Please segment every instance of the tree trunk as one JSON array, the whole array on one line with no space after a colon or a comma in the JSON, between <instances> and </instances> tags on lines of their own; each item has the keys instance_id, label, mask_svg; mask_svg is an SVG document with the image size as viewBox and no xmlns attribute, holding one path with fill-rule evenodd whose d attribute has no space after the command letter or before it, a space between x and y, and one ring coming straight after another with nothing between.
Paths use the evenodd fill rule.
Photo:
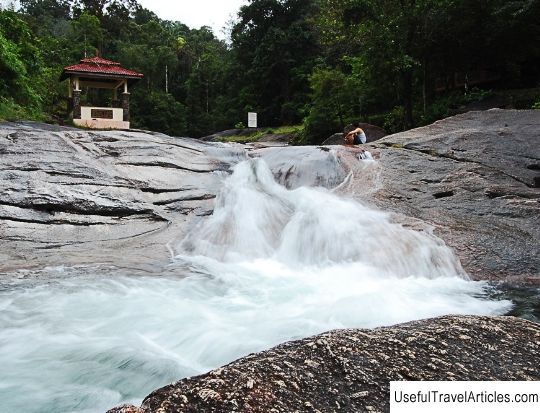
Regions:
<instances>
[{"instance_id":1,"label":"tree trunk","mask_svg":"<svg viewBox=\"0 0 540 413\"><path fill-rule=\"evenodd\" d=\"M423 63L423 82L422 89L423 109L423 113L424 117L426 115L427 107L427 81L428 83L427 76L427 70L428 72L427 65L428 65L426 56L425 58L424 56Z\"/></svg>"},{"instance_id":2,"label":"tree trunk","mask_svg":"<svg viewBox=\"0 0 540 413\"><path fill-rule=\"evenodd\" d=\"M413 89L412 85L413 79L411 69L406 71L402 72L403 89L403 103L405 111L405 125L406 129L410 129L414 126L413 113L413 101L412 97Z\"/></svg>"}]
</instances>

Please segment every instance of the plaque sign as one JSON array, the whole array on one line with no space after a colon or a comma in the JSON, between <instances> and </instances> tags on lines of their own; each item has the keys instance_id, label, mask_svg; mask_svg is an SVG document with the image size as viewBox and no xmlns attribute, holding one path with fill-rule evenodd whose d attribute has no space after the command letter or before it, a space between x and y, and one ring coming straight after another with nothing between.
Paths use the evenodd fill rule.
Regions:
<instances>
[{"instance_id":1,"label":"plaque sign","mask_svg":"<svg viewBox=\"0 0 540 413\"><path fill-rule=\"evenodd\" d=\"M103 109L91 109L91 118L111 119L113 119L113 110Z\"/></svg>"},{"instance_id":2,"label":"plaque sign","mask_svg":"<svg viewBox=\"0 0 540 413\"><path fill-rule=\"evenodd\" d=\"M257 113L253 112L248 112L248 127L252 128L256 128L257 126Z\"/></svg>"}]
</instances>

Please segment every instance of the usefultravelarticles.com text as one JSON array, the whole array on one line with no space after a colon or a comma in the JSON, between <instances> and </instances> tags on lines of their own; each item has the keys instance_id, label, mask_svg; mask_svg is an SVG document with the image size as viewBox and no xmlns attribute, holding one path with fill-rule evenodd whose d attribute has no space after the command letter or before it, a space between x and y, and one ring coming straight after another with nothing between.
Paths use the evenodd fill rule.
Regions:
<instances>
[{"instance_id":1,"label":"usefultravelarticles.com text","mask_svg":"<svg viewBox=\"0 0 540 413\"><path fill-rule=\"evenodd\" d=\"M428 411L432 413L441 412L471 412L478 413L484 411L492 413L508 411L510 407L512 412L540 412L540 382L512 382L490 381L474 382L456 381L410 382L396 381L390 383L390 413L399 413Z\"/></svg>"},{"instance_id":2,"label":"usefultravelarticles.com text","mask_svg":"<svg viewBox=\"0 0 540 413\"><path fill-rule=\"evenodd\" d=\"M510 403L515 402L517 403L538 402L540 396L536 393L528 393L511 395L507 393L502 394L495 391L490 393L486 392L477 393L473 391L466 391L462 393L448 393L440 392L436 390L426 392L419 391L416 393L410 394L402 391L393 393L394 401L398 403L429 403L433 402L444 403Z\"/></svg>"}]
</instances>

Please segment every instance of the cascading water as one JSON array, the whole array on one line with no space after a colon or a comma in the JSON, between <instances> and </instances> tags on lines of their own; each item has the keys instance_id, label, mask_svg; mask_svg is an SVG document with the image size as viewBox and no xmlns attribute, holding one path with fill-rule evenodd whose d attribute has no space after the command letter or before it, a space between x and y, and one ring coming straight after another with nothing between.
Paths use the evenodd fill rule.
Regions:
<instances>
[{"instance_id":1,"label":"cascading water","mask_svg":"<svg viewBox=\"0 0 540 413\"><path fill-rule=\"evenodd\" d=\"M137 402L153 389L179 378L204 372L251 352L261 350L284 341L342 327L370 327L450 313L501 314L509 310L511 302L489 300L486 295L487 284L470 281L450 249L440 240L430 234L411 230L392 222L388 214L339 197L324 189L301 187L290 191L276 183L263 160L248 160L237 165L232 175L225 179L212 216L202 221L177 247L170 269L180 277L134 277L118 274L113 277L58 277L32 285L13 282L5 283L0 290L0 363L2 370L0 396L5 412L98 412L125 401ZM49 269L51 273L70 273L70 269Z\"/></svg>"},{"instance_id":2,"label":"cascading water","mask_svg":"<svg viewBox=\"0 0 540 413\"><path fill-rule=\"evenodd\" d=\"M227 263L245 262L260 259L268 259L296 269L306 267L326 267L338 264L361 265L364 269L359 275L366 272L375 272L378 278L392 276L400 278L411 276L433 278L444 276L467 277L451 250L440 239L404 228L400 225L391 223L388 214L364 206L352 201L340 198L325 190L302 187L290 191L275 182L271 172L262 159L241 162L235 167L233 175L225 182L223 190L216 202L214 214L197 229L180 246L186 253L179 256L182 260L191 260L190 256L201 256Z\"/></svg>"}]
</instances>

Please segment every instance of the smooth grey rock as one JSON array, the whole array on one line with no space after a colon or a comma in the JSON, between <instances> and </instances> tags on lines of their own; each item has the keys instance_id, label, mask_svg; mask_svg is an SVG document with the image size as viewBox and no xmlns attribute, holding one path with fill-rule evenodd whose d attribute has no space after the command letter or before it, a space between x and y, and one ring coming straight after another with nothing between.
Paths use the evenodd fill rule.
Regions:
<instances>
[{"instance_id":1,"label":"smooth grey rock","mask_svg":"<svg viewBox=\"0 0 540 413\"><path fill-rule=\"evenodd\" d=\"M283 344L267 351L250 355L203 375L184 379L155 391L144 399L140 410L145 413L162 412L295 412L362 412L366 411L385 412L389 410L389 381L397 380L434 381L467 380L519 380L540 381L540 325L526 320L509 317L487 317L447 316L370 330L337 330L301 340Z\"/></svg>"},{"instance_id":2,"label":"smooth grey rock","mask_svg":"<svg viewBox=\"0 0 540 413\"><path fill-rule=\"evenodd\" d=\"M540 111L525 111L493 109L485 112L471 112L442 120L428 126L389 136L378 141L373 148L381 166L376 169L378 190L358 197L382 208L419 219L435 227L435 233L456 251L469 274L478 279L528 279L540 285L540 191L538 187L540 156Z\"/></svg>"},{"instance_id":3,"label":"smooth grey rock","mask_svg":"<svg viewBox=\"0 0 540 413\"><path fill-rule=\"evenodd\" d=\"M455 250L467 272L474 278L540 283L539 167L540 161L540 111L491 110L484 112L472 112L443 120L429 126L386 137L374 143L360 146L371 151L377 162L360 161L360 148L343 146L291 147L259 143L247 145L212 143L142 131L88 131L28 122L0 124L0 272L6 276L22 269L37 270L46 266L103 264L128 269L130 273L162 274L167 271L172 245L181 240L197 221L212 213L214 199L221 187L222 178L230 172L232 165L248 157L262 157L269 165L278 181L291 189L303 185L324 187L362 202L394 213L395 220L418 230L433 231Z\"/></svg>"},{"instance_id":4,"label":"smooth grey rock","mask_svg":"<svg viewBox=\"0 0 540 413\"><path fill-rule=\"evenodd\" d=\"M335 133L328 138L324 141L323 141L321 145L340 145L345 144L344 139L344 133Z\"/></svg>"},{"instance_id":5,"label":"smooth grey rock","mask_svg":"<svg viewBox=\"0 0 540 413\"><path fill-rule=\"evenodd\" d=\"M186 218L208 215L213 209L212 201L221 186L219 175L227 172L233 164L247 156L241 147L212 145L186 138L172 138L162 134L139 131L89 131L25 122L0 124L0 249L6 259L0 260L0 272L59 265L108 264L127 268L132 272L138 271L159 273L171 255L166 244L178 238L186 231Z\"/></svg>"}]
</instances>

